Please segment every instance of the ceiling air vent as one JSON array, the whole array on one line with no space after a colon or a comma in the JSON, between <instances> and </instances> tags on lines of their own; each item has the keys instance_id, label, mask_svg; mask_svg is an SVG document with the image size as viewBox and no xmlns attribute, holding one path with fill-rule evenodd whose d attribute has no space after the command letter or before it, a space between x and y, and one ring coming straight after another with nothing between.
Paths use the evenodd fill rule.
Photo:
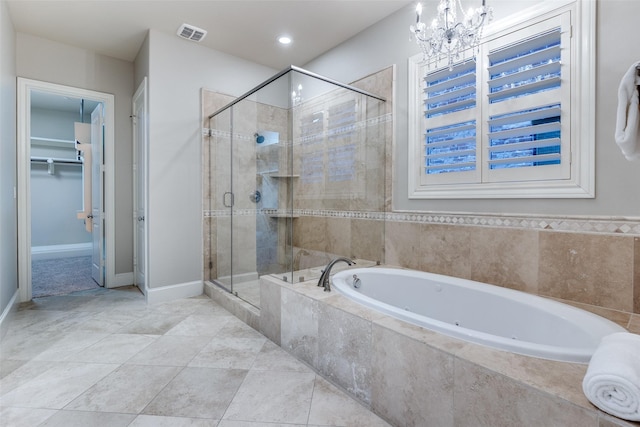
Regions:
<instances>
[{"instance_id":1,"label":"ceiling air vent","mask_svg":"<svg viewBox=\"0 0 640 427\"><path fill-rule=\"evenodd\" d=\"M177 35L181 37L189 40L198 42L202 40L206 35L207 31L189 24L182 24L178 30Z\"/></svg>"}]
</instances>

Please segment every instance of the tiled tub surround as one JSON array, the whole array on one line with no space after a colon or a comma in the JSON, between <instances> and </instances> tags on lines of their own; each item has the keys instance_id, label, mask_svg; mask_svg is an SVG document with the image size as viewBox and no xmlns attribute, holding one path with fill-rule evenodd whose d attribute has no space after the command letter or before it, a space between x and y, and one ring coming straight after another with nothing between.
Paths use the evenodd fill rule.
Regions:
<instances>
[{"instance_id":1,"label":"tiled tub surround","mask_svg":"<svg viewBox=\"0 0 640 427\"><path fill-rule=\"evenodd\" d=\"M640 313L640 232L640 221L615 222L611 221L565 220L564 224L573 224L572 228L617 227L628 231L609 232L548 230L550 219L528 219L527 227L508 217L493 217L492 221L512 221L509 225L500 226L443 224L425 221L385 221L385 263L394 265L474 280L562 300L608 318L638 333L636 315ZM553 224L559 228L563 222L558 220ZM466 217L459 217L462 222Z\"/></svg>"},{"instance_id":2,"label":"tiled tub surround","mask_svg":"<svg viewBox=\"0 0 640 427\"><path fill-rule=\"evenodd\" d=\"M331 251L348 256L376 260L377 248L384 247L385 258L381 262L392 265L488 283L561 300L596 313L640 334L640 270L640 221L614 221L559 218L456 215L425 213L393 213L330 211L302 211L294 226L294 246L311 251Z\"/></svg>"},{"instance_id":3,"label":"tiled tub surround","mask_svg":"<svg viewBox=\"0 0 640 427\"><path fill-rule=\"evenodd\" d=\"M366 308L334 292L326 294L312 282L293 284L263 276L261 283L263 305L259 321L262 332L269 338L358 399L392 424L399 426L563 426L589 427L640 426L608 415L591 405L582 392L581 383L588 365L543 360L492 349L452 338L404 322Z\"/></svg>"}]
</instances>

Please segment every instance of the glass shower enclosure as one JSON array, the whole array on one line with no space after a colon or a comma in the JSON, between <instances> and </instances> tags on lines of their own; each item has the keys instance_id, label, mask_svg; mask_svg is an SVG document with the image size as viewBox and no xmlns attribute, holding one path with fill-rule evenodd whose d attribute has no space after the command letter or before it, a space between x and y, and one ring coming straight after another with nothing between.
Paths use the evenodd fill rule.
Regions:
<instances>
[{"instance_id":1,"label":"glass shower enclosure","mask_svg":"<svg viewBox=\"0 0 640 427\"><path fill-rule=\"evenodd\" d=\"M384 259L385 168L385 100L359 88L340 83L296 67L289 67L238 98L231 100L223 95L211 92L202 92L205 109L204 171L205 179L204 209L205 213L204 260L204 278L260 308L259 278L267 274L294 283L318 279L323 266L335 256L352 257L358 264L371 265Z\"/></svg>"}]
</instances>

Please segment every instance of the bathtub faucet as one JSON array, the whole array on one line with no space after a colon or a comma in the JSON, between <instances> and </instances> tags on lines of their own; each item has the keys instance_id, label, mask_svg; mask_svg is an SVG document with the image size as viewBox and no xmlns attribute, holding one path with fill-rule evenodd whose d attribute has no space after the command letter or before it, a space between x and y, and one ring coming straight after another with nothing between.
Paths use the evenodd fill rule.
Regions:
<instances>
[{"instance_id":1,"label":"bathtub faucet","mask_svg":"<svg viewBox=\"0 0 640 427\"><path fill-rule=\"evenodd\" d=\"M331 291L330 276L331 270L336 263L341 261L346 263L349 265L355 264L355 262L348 258L340 257L341 258L336 258L330 261L323 271L321 275L317 286L321 286L324 287L324 291L327 292Z\"/></svg>"}]
</instances>

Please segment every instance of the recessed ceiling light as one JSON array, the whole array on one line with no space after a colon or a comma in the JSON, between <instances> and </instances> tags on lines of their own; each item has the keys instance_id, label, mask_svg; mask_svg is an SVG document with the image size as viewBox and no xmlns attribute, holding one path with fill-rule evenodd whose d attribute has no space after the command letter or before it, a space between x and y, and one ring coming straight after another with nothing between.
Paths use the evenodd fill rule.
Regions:
<instances>
[{"instance_id":1,"label":"recessed ceiling light","mask_svg":"<svg viewBox=\"0 0 640 427\"><path fill-rule=\"evenodd\" d=\"M287 45L291 43L292 41L291 37L284 35L280 36L277 39L280 44Z\"/></svg>"}]
</instances>

